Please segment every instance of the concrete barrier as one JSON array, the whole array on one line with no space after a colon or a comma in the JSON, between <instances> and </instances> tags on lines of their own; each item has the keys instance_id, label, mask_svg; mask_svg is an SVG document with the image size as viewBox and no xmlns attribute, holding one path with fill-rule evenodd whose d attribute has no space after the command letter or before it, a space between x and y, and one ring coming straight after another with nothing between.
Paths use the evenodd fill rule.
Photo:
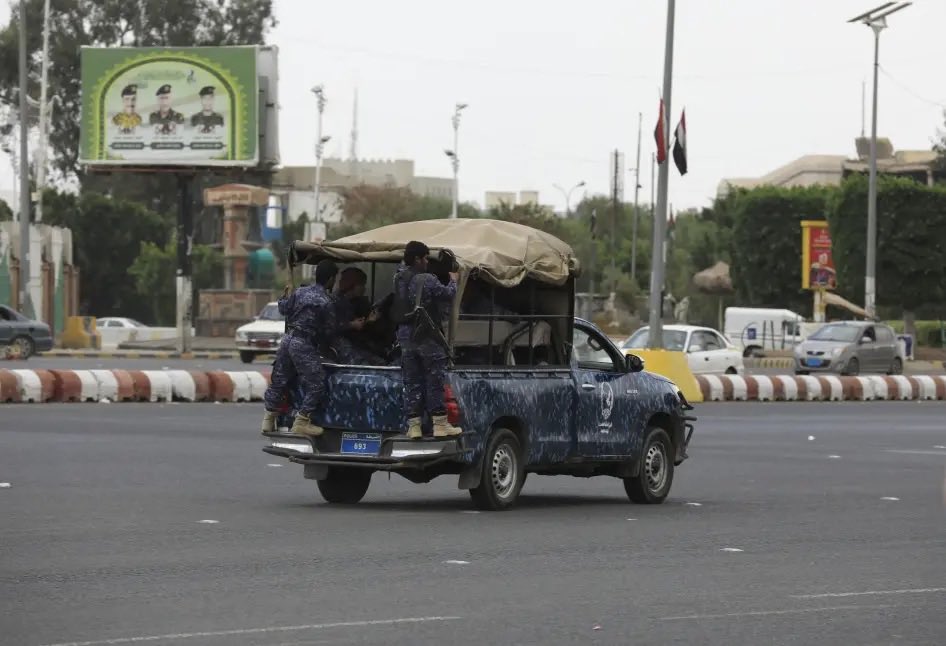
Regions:
<instances>
[{"instance_id":1,"label":"concrete barrier","mask_svg":"<svg viewBox=\"0 0 946 646\"><path fill-rule=\"evenodd\" d=\"M919 400L946 400L946 376L859 376L855 377L819 376L796 376L788 375L764 376L696 375L704 401L896 401Z\"/></svg>"},{"instance_id":2,"label":"concrete barrier","mask_svg":"<svg viewBox=\"0 0 946 646\"><path fill-rule=\"evenodd\" d=\"M0 369L0 403L89 402L105 400L118 402L129 401L164 402L175 400L189 402L262 402L270 377L269 371L195 371L169 370L165 371ZM769 376L699 375L693 378L699 390L696 400L705 402L724 401L946 401L946 375L890 376L860 376L856 377L775 375Z\"/></svg>"}]
</instances>

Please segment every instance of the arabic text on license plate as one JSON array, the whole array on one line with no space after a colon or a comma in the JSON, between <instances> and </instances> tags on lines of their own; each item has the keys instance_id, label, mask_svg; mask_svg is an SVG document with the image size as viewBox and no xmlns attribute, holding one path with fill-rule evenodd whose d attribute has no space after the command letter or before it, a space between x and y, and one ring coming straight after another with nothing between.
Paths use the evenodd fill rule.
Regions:
<instances>
[{"instance_id":1,"label":"arabic text on license plate","mask_svg":"<svg viewBox=\"0 0 946 646\"><path fill-rule=\"evenodd\" d=\"M341 449L342 454L368 455L375 456L379 454L381 442L381 434L367 433L351 433L347 432L342 434Z\"/></svg>"}]
</instances>

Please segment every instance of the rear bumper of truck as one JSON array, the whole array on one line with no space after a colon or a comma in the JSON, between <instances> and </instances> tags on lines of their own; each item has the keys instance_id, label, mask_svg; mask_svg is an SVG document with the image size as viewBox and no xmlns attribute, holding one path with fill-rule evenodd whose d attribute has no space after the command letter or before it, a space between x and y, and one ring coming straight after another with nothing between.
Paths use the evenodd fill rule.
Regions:
<instances>
[{"instance_id":1,"label":"rear bumper of truck","mask_svg":"<svg viewBox=\"0 0 946 646\"><path fill-rule=\"evenodd\" d=\"M392 434L383 438L377 455L346 454L341 452L341 432L327 430L321 437L313 438L291 433L264 433L266 444L262 449L265 453L284 458L298 464L360 468L384 471L399 471L422 470L446 463L455 463L461 467L472 463L472 451L464 447L463 436L444 438L425 437L418 440L407 439L404 435Z\"/></svg>"}]
</instances>

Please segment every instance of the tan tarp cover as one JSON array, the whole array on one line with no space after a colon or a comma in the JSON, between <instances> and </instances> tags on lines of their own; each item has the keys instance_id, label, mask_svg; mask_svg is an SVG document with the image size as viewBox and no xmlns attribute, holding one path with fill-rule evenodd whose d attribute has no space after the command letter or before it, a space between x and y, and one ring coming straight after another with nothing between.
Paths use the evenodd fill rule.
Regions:
<instances>
[{"instance_id":1,"label":"tan tarp cover","mask_svg":"<svg viewBox=\"0 0 946 646\"><path fill-rule=\"evenodd\" d=\"M712 294L729 293L733 291L729 265L722 261L718 261L714 266L699 272L693 276L693 282L696 287L704 292Z\"/></svg>"},{"instance_id":2,"label":"tan tarp cover","mask_svg":"<svg viewBox=\"0 0 946 646\"><path fill-rule=\"evenodd\" d=\"M402 260L404 248L409 241L418 240L428 245L433 253L446 248L455 254L462 271L478 270L480 277L503 287L513 287L528 277L554 285L564 284L570 275L578 275L579 263L571 247L556 237L537 229L506 221L479 218L429 220L390 225L337 240L312 243L295 242L296 258L312 263L327 258L348 262L372 261L395 262Z\"/></svg>"},{"instance_id":3,"label":"tan tarp cover","mask_svg":"<svg viewBox=\"0 0 946 646\"><path fill-rule=\"evenodd\" d=\"M824 295L824 300L827 305L832 305L846 309L854 314L863 318L867 318L867 314L865 310L840 296L831 292L826 291Z\"/></svg>"}]
</instances>

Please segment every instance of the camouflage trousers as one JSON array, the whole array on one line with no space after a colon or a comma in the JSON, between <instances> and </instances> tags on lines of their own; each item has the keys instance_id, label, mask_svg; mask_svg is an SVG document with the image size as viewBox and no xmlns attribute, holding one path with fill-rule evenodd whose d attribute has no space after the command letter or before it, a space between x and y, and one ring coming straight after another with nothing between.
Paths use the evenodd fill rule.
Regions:
<instances>
[{"instance_id":1,"label":"camouflage trousers","mask_svg":"<svg viewBox=\"0 0 946 646\"><path fill-rule=\"evenodd\" d=\"M282 406L284 397L288 395L293 383L297 381L305 395L298 409L299 413L309 416L323 404L326 396L326 381L318 349L306 338L290 333L284 337L278 351L273 367L271 382L264 395L265 409L271 411L278 411Z\"/></svg>"},{"instance_id":2,"label":"camouflage trousers","mask_svg":"<svg viewBox=\"0 0 946 646\"><path fill-rule=\"evenodd\" d=\"M424 411L432 415L445 414L444 387L445 375L448 364L447 356L439 346L419 345L408 344L405 348L402 344L401 366L404 385L404 398L405 412L408 418L420 417Z\"/></svg>"}]
</instances>

